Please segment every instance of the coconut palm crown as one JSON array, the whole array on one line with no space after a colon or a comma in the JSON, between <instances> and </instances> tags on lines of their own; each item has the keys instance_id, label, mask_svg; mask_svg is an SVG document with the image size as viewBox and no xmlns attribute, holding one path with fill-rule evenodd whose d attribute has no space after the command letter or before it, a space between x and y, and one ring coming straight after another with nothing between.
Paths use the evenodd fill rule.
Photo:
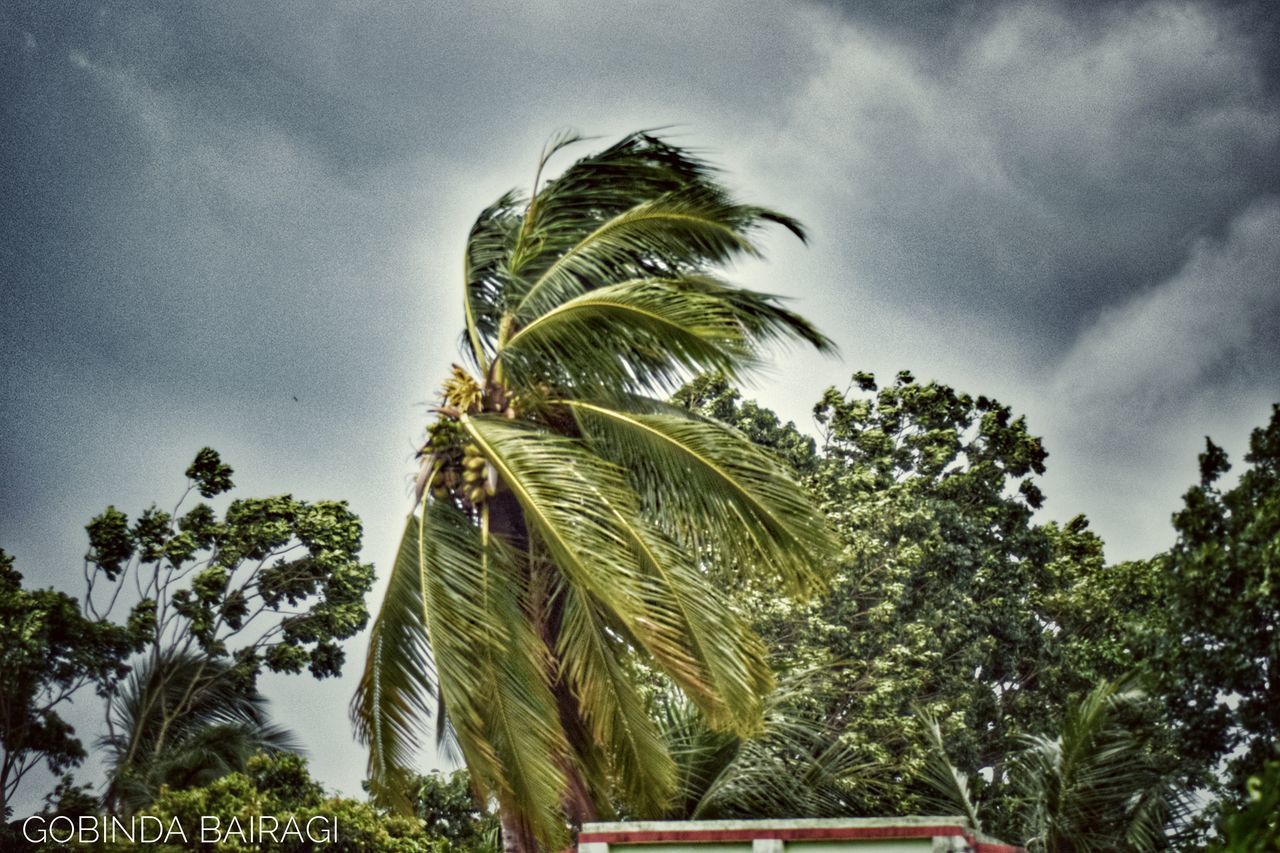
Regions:
<instances>
[{"instance_id":1,"label":"coconut palm crown","mask_svg":"<svg viewBox=\"0 0 1280 853\"><path fill-rule=\"evenodd\" d=\"M358 736L369 748L372 789L393 804L438 706L435 733L463 757L480 796L497 798L508 849L552 848L565 842L567 826L608 813L611 790L658 811L676 788L676 767L634 681L637 661L665 673L718 729L748 735L761 727L762 700L773 684L763 648L708 577L710 569L775 577L796 593L813 588L834 542L822 518L779 463L735 431L662 402L691 375L715 370L737 379L758 365L768 344L789 339L829 350L830 341L774 297L730 285L714 273L736 257L760 255L753 237L771 223L805 238L800 224L782 214L733 200L708 163L650 133L636 133L542 181L549 157L581 139L568 133L551 140L540 158L531 198L509 193L481 213L471 230L464 257L465 361L445 382L422 456L416 499L372 634L367 664L351 709Z\"/></svg>"}]
</instances>

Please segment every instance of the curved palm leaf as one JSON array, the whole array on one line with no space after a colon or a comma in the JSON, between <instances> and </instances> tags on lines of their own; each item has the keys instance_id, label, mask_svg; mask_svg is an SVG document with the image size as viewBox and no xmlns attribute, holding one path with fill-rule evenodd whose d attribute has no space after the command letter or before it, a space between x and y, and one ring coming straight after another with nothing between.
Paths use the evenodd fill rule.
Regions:
<instances>
[{"instance_id":1,"label":"curved palm leaf","mask_svg":"<svg viewBox=\"0 0 1280 853\"><path fill-rule=\"evenodd\" d=\"M565 783L560 763L568 753L549 682L549 662L546 650L525 619L518 556L476 527L460 512L439 502L426 506L420 531L427 631L437 663L441 692L473 780L481 790L495 795L501 805L522 815L537 835L551 843L562 843L566 834L558 805Z\"/></svg>"},{"instance_id":2,"label":"curved palm leaf","mask_svg":"<svg viewBox=\"0 0 1280 853\"><path fill-rule=\"evenodd\" d=\"M133 670L120 692L112 697L110 712L114 734L98 741L107 750L108 782L107 801L129 812L149 805L165 785L175 789L203 785L226 774L244 769L249 758L257 752L302 752L294 733L270 722L266 712L267 699L236 677L227 661L213 660L191 652L168 651L156 659L148 659ZM188 710L172 719L169 710L183 703Z\"/></svg>"},{"instance_id":3,"label":"curved palm leaf","mask_svg":"<svg viewBox=\"0 0 1280 853\"><path fill-rule=\"evenodd\" d=\"M371 630L369 651L351 712L357 738L369 745L368 773L374 797L403 811L411 807L407 795L411 768L423 742L438 689L425 626L423 582L419 559L418 519L412 516L407 520L383 600Z\"/></svg>"},{"instance_id":4,"label":"curved palm leaf","mask_svg":"<svg viewBox=\"0 0 1280 853\"><path fill-rule=\"evenodd\" d=\"M1025 736L1023 747L1010 758L1008 774L1017 806L1014 818L1028 850L1055 853L1066 851L1154 850L1167 848L1166 828L1183 812L1184 798L1152 760L1143 728L1123 719L1140 711L1147 698L1132 679L1103 682L1068 708L1059 734ZM981 804L973 799L967 777L948 760L936 720L924 716L931 753L922 779L941 795L933 803L965 813L977 829Z\"/></svg>"},{"instance_id":5,"label":"curved palm leaf","mask_svg":"<svg viewBox=\"0 0 1280 853\"><path fill-rule=\"evenodd\" d=\"M758 364L758 347L775 339L799 338L824 346L827 340L804 320L773 303L774 297L729 287L706 275L688 275L676 278L645 277L597 287L566 300L519 327L500 349L507 380L519 388L554 379L560 387L574 389L575 395L598 396L603 392L615 397L620 392L646 393L656 389L673 390L691 373L720 372L735 379ZM609 340L609 347L600 347L600 340Z\"/></svg>"},{"instance_id":6,"label":"curved palm leaf","mask_svg":"<svg viewBox=\"0 0 1280 853\"><path fill-rule=\"evenodd\" d=\"M679 781L678 795L666 809L654 812L637 810L641 816L685 820L755 817L833 817L849 813L844 797L846 786L872 784L869 765L857 759L854 753L822 719L820 709L805 703L804 698L811 693L813 672L800 673L783 680L765 701L762 730L748 739L710 728L692 704L680 696L665 695L660 703L661 730L678 765Z\"/></svg>"},{"instance_id":7,"label":"curved palm leaf","mask_svg":"<svg viewBox=\"0 0 1280 853\"><path fill-rule=\"evenodd\" d=\"M777 460L729 427L671 409L649 412L621 411L587 401L566 401L578 417L584 433L606 446L608 452L626 466L664 524L683 541L708 541L726 561L745 566L761 565L782 574L794 591L802 592L815 586L815 556L835 550L836 545L821 515Z\"/></svg>"},{"instance_id":8,"label":"curved palm leaf","mask_svg":"<svg viewBox=\"0 0 1280 853\"><path fill-rule=\"evenodd\" d=\"M585 592L573 586L566 586L563 623L558 646L564 665L564 675L581 705L581 712L596 742L606 746L613 760L613 769L630 799L652 808L666 801L675 788L675 766L641 696L625 671L623 661L629 653L620 637L609 630L607 617Z\"/></svg>"},{"instance_id":9,"label":"curved palm leaf","mask_svg":"<svg viewBox=\"0 0 1280 853\"><path fill-rule=\"evenodd\" d=\"M607 219L555 257L554 261L529 284L513 311L513 320L521 324L592 288L620 280L618 276L645 272L638 259L645 259L651 267L676 272L700 269L704 263L723 263L738 254L759 255L759 251L743 232L743 223L750 221L753 209L731 203L716 188L692 186L638 204Z\"/></svg>"},{"instance_id":10,"label":"curved palm leaf","mask_svg":"<svg viewBox=\"0 0 1280 853\"><path fill-rule=\"evenodd\" d=\"M682 635L699 670L698 679L683 678L681 670L667 665L666 671L701 710L713 727L745 736L755 733L760 728L761 698L772 689L774 682L766 660L766 649L694 562L693 552L683 551L657 527L619 518L619 527L630 536L643 571L658 585L663 601L677 612Z\"/></svg>"},{"instance_id":11,"label":"curved palm leaf","mask_svg":"<svg viewBox=\"0 0 1280 853\"><path fill-rule=\"evenodd\" d=\"M940 809L941 813L955 813L965 816L973 830L982 831L982 823L978 807L973 796L969 775L952 764L948 757L939 723L934 717L920 713L929 747L921 778L936 792L934 797L926 798L926 802Z\"/></svg>"},{"instance_id":12,"label":"curved palm leaf","mask_svg":"<svg viewBox=\"0 0 1280 853\"><path fill-rule=\"evenodd\" d=\"M591 453L584 443L491 417L464 418L464 425L521 503L525 519L549 549L568 584L588 594L722 725L734 726L744 735L758 727L759 695L771 685L762 649L700 574L687 564L689 558L663 542L661 535L638 517L638 503L620 468Z\"/></svg>"},{"instance_id":13,"label":"curved palm leaf","mask_svg":"<svg viewBox=\"0 0 1280 853\"><path fill-rule=\"evenodd\" d=\"M1178 808L1178 799L1167 781L1152 765L1142 731L1119 720L1124 713L1138 709L1147 698L1131 679L1102 683L1068 710L1058 737L1028 736L1025 746L1015 757L1009 774L1026 806L1025 824L1034 831L1026 842L1029 849L1050 851L1069 850L1092 851L1113 850L1128 844L1128 849L1153 850L1163 846L1165 826Z\"/></svg>"}]
</instances>

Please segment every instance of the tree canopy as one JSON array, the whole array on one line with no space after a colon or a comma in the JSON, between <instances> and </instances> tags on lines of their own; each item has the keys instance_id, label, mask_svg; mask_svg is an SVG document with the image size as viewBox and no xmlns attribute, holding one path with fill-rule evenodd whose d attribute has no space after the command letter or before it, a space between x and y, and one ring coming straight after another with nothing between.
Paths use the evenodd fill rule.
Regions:
<instances>
[{"instance_id":1,"label":"tree canopy","mask_svg":"<svg viewBox=\"0 0 1280 853\"><path fill-rule=\"evenodd\" d=\"M142 654L123 690L109 689L104 744L109 748L111 772L108 797L114 808L130 808L149 801L163 779L176 780L182 765L190 783L236 768L257 749L285 745L280 733L266 725L255 683L261 670L295 674L306 668L318 679L339 674L345 657L339 643L362 629L369 618L364 599L373 582L373 566L360 562L361 524L342 501L306 502L288 495L231 500L221 516L205 501L185 506L193 492L210 499L233 490L232 469L211 448L203 448L186 470L187 488L170 513L151 506L133 520L112 506L88 523L89 549L85 559L85 612L104 626L129 593L137 593L126 623ZM202 765L190 766L195 755L206 757Z\"/></svg>"},{"instance_id":2,"label":"tree canopy","mask_svg":"<svg viewBox=\"0 0 1280 853\"><path fill-rule=\"evenodd\" d=\"M1219 762L1226 761L1218 790L1239 802L1247 778L1274 757L1275 744L1280 743L1280 405L1276 405L1268 423L1253 431L1244 460L1249 465L1233 488L1223 488L1222 479L1231 467L1224 450L1207 438L1205 452L1200 455L1200 480L1185 495L1183 508L1172 519L1178 537L1172 550L1151 560L1160 580L1160 606L1155 612L1147 637L1175 735L1174 745L1192 782L1212 782Z\"/></svg>"},{"instance_id":3,"label":"tree canopy","mask_svg":"<svg viewBox=\"0 0 1280 853\"><path fill-rule=\"evenodd\" d=\"M828 571L829 590L813 600L793 600L767 584L748 586L735 598L772 649L772 659L783 669L830 667L831 676L814 693L824 704L827 721L868 770L848 781L845 794L847 814L918 814L926 801L928 752L918 711L938 718L950 754L981 789L990 832L1012 838L1015 799L1008 761L1028 736L1053 732L1062 724L1069 701L1084 695L1102 680L1121 676L1135 665L1129 626L1149 605L1141 585L1130 588L1132 578L1145 578L1146 566L1106 565L1101 542L1081 516L1064 524L1036 522L1033 513L1045 500L1038 483L1048 456L1042 442L1010 408L989 397L968 395L937 382L921 383L905 371L883 388L870 373L856 373L847 390L828 389L813 410L821 439L816 443L756 404L744 402L723 378L703 377L676 396L683 404L733 425L786 461L804 479L840 537L844 550Z\"/></svg>"}]
</instances>

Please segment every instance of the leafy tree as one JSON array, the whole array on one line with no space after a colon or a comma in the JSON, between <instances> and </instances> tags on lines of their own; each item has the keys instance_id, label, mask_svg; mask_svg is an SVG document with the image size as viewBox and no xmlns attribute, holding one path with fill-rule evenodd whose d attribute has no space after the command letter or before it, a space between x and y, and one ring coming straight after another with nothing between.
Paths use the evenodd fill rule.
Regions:
<instances>
[{"instance_id":1,"label":"leafy tree","mask_svg":"<svg viewBox=\"0 0 1280 853\"><path fill-rule=\"evenodd\" d=\"M413 783L413 812L422 821L427 834L447 841L451 849L479 853L497 853L499 826L496 818L484 805L477 803L473 793L468 772L462 769L453 772L446 778L439 772L418 776Z\"/></svg>"},{"instance_id":2,"label":"leafy tree","mask_svg":"<svg viewBox=\"0 0 1280 853\"><path fill-rule=\"evenodd\" d=\"M140 638L144 657L128 689L110 694L105 725L116 777L110 791L116 806L128 805L177 768L173 762L193 745L197 722L254 726L255 680L263 667L274 672L297 673L305 667L318 679L339 674L344 659L339 643L359 631L369 619L363 598L373 584L373 566L358 562L362 525L341 501L306 502L287 496L231 500L221 518L208 503L185 506L193 491L208 499L232 490L231 470L212 449L204 448L187 469L188 487L172 513L152 506L133 521L112 506L87 525L90 546L85 562L85 610L93 619L106 620L131 590L139 599L128 616L130 635ZM199 734L207 747L215 734L230 748L230 728ZM239 745L248 748L261 733L241 728Z\"/></svg>"},{"instance_id":3,"label":"leafy tree","mask_svg":"<svg viewBox=\"0 0 1280 853\"><path fill-rule=\"evenodd\" d=\"M101 807L101 798L94 792L91 784L77 784L71 774L64 774L55 787L45 798L45 806L40 813L44 816L51 817L62 815L76 817L83 815L96 815Z\"/></svg>"},{"instance_id":4,"label":"leafy tree","mask_svg":"<svg viewBox=\"0 0 1280 853\"><path fill-rule=\"evenodd\" d=\"M1223 792L1242 791L1249 771L1263 765L1280 739L1280 561L1280 407L1275 406L1269 424L1253 431L1245 461L1250 464L1234 488L1224 490L1219 482L1230 467L1226 452L1209 440L1200 460L1200 482L1186 493L1183 509L1173 517L1178 539L1171 551L1151 562L1164 583L1164 605L1154 653L1171 720L1178 730L1177 751L1184 757L1189 775L1203 783L1206 773L1226 758Z\"/></svg>"},{"instance_id":5,"label":"leafy tree","mask_svg":"<svg viewBox=\"0 0 1280 853\"><path fill-rule=\"evenodd\" d=\"M158 816L167 828L175 817L185 829L189 843L180 845L125 843L104 846L104 850L173 853L180 850L216 850L231 853L308 853L313 850L328 853L448 853L452 848L447 840L427 834L415 818L388 815L366 802L331 796L310 776L304 758L286 753L251 757L244 771L232 773L203 786L180 791L164 790L154 804L139 814ZM223 841L202 840L199 834L202 818L217 819L218 833L225 833L235 819L242 828L263 814L278 818L281 829L274 840L262 840L228 834ZM283 829L292 817L300 828L316 817L322 826L337 826L337 838L326 841L284 836ZM318 827L312 834L318 840L321 833Z\"/></svg>"},{"instance_id":6,"label":"leafy tree","mask_svg":"<svg viewBox=\"0 0 1280 853\"><path fill-rule=\"evenodd\" d=\"M1155 718L1147 714L1147 726L1133 724L1134 715L1142 715L1149 700L1130 680L1102 683L1068 707L1058 735L1023 735L1021 747L1011 756L1009 774L1014 803L1002 837L1015 839L1035 853L1084 853L1088 851L1151 850L1167 848L1166 829L1182 808L1182 797L1152 753L1146 731ZM969 776L955 767L947 757L937 722L924 715L930 752L924 777L938 795L930 801L936 807L966 815L977 830L983 829L984 802Z\"/></svg>"},{"instance_id":7,"label":"leafy tree","mask_svg":"<svg viewBox=\"0 0 1280 853\"><path fill-rule=\"evenodd\" d=\"M828 340L770 296L726 285L711 270L731 258L760 254L750 236L769 222L803 235L795 221L766 209L735 202L705 163L651 135L639 133L572 164L556 179L541 181L546 160L578 138L561 136L543 153L529 200L508 193L479 215L464 256L465 355L472 371L455 365L422 454L421 512L409 522L370 645L370 657L352 710L359 736L370 745L370 774L383 797L402 787L425 719L437 694L479 795L497 798L508 848L556 847L566 840L565 819L575 824L607 810L612 782L624 785L631 800L658 807L675 791L676 767L627 672L637 656L667 673L718 728L747 735L761 728L762 702L773 682L763 648L703 572L707 564L782 577L793 592L815 587L831 538L821 517L781 466L736 432L660 401L691 374L716 369L736 378L759 363L763 345L782 338L828 348Z\"/></svg>"},{"instance_id":8,"label":"leafy tree","mask_svg":"<svg viewBox=\"0 0 1280 853\"><path fill-rule=\"evenodd\" d=\"M85 752L72 727L59 714L57 709L82 687L91 683L105 691L128 670L123 661L136 646L137 636L121 627L84 618L76 601L59 591L22 589L22 575L15 569L13 558L0 549L0 683L0 746L4 747L0 767L0 812L6 821L10 815L10 802L27 773L42 763L56 775L84 760Z\"/></svg>"},{"instance_id":9,"label":"leafy tree","mask_svg":"<svg viewBox=\"0 0 1280 853\"><path fill-rule=\"evenodd\" d=\"M1150 583L1127 586L1146 571L1146 566L1106 567L1100 542L1080 516L1063 525L1034 523L1032 513L1044 500L1035 478L1043 472L1047 452L1022 419L996 400L964 394L938 382L922 383L905 371L883 389L869 373L856 373L848 391L829 389L814 410L822 442L818 447L766 410L741 401L724 379L704 378L681 393L682 403L734 425L788 462L814 492L846 547L831 571L829 592L811 601L795 601L768 584L750 585L738 599L785 669L831 666L834 676L817 692L829 722L863 761L883 769L884 784L851 786L846 795L851 812L870 815L919 812L926 758L916 707L939 717L957 764L991 790L984 792L993 833L1006 832L1012 800L1007 760L1026 734L1059 726L1069 698L1084 694L1101 678L1118 676L1134 665L1125 627L1146 607Z\"/></svg>"},{"instance_id":10,"label":"leafy tree","mask_svg":"<svg viewBox=\"0 0 1280 853\"><path fill-rule=\"evenodd\" d=\"M266 714L266 700L246 681L231 677L226 661L209 661L202 654L171 652L161 655L159 669L147 658L131 673L112 706L114 738L106 737L102 745L107 748L108 780L107 799L130 813L154 801L163 786L177 791L203 785L229 773L244 770L250 758L260 752L297 751L301 750L291 732L271 723ZM176 706L189 691L192 697L184 714L169 723L167 742L162 748L154 744L167 720L163 708ZM154 693L163 689L169 696L157 698Z\"/></svg>"}]
</instances>

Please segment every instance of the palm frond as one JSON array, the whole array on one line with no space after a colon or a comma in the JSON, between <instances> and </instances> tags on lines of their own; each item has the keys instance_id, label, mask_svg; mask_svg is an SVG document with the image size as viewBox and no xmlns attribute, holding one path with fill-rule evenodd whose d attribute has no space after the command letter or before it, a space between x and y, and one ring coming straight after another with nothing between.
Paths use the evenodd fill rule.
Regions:
<instances>
[{"instance_id":1,"label":"palm frond","mask_svg":"<svg viewBox=\"0 0 1280 853\"><path fill-rule=\"evenodd\" d=\"M564 676L579 704L580 711L594 739L612 760L615 778L619 779L629 799L653 811L663 808L675 787L675 766L641 696L632 683L620 660L628 653L620 638L608 628L608 620L585 592L571 585L565 585L563 620L557 646Z\"/></svg>"},{"instance_id":2,"label":"palm frond","mask_svg":"<svg viewBox=\"0 0 1280 853\"><path fill-rule=\"evenodd\" d=\"M521 505L525 518L550 552L568 584L584 592L711 715L716 724L747 734L759 727L759 697L772 685L761 645L696 569L691 554L683 554L640 516L634 491L627 483L620 468L591 453L584 443L498 418L465 418L464 424Z\"/></svg>"},{"instance_id":3,"label":"palm frond","mask_svg":"<svg viewBox=\"0 0 1280 853\"><path fill-rule=\"evenodd\" d=\"M918 715L924 725L924 732L929 747L922 772L922 779L937 795L928 802L946 813L956 813L965 816L972 828L978 831L982 831L982 824L977 804L973 798L969 776L954 765L948 757L939 723L936 718L922 712Z\"/></svg>"},{"instance_id":4,"label":"palm frond","mask_svg":"<svg viewBox=\"0 0 1280 853\"><path fill-rule=\"evenodd\" d=\"M530 281L590 232L609 219L641 204L671 194L694 190L711 190L722 194L718 170L688 150L669 144L654 131L642 131L630 135L604 150L585 156L569 166L558 177L537 188L537 204L531 208L526 218L529 230L537 235L544 248L529 266L516 266L513 271ZM803 240L803 228L791 218L760 208L743 208L749 219L742 227L751 227L756 220L783 225Z\"/></svg>"},{"instance_id":5,"label":"palm frond","mask_svg":"<svg viewBox=\"0 0 1280 853\"><path fill-rule=\"evenodd\" d=\"M410 806L408 787L415 758L431 719L433 699L438 689L425 627L422 567L419 560L419 525L417 517L410 517L406 522L383 600L371 631L368 656L349 710L357 741L369 748L368 771L372 794L378 803L406 813Z\"/></svg>"},{"instance_id":6,"label":"palm frond","mask_svg":"<svg viewBox=\"0 0 1280 853\"><path fill-rule=\"evenodd\" d=\"M735 377L757 362L731 306L712 296L690 292L674 281L643 278L595 289L565 302L520 329L500 351L510 381L517 387L534 387L541 381L598 394L598 389L643 392L677 387L691 373L719 370Z\"/></svg>"},{"instance_id":7,"label":"palm frond","mask_svg":"<svg viewBox=\"0 0 1280 853\"><path fill-rule=\"evenodd\" d=\"M549 682L549 663L544 646L526 622L522 595L524 586L516 554L492 537L486 537L465 514L441 501L426 506L420 535L428 636L436 661L440 689L461 750L477 788L526 817L535 834L549 847L563 842L567 833L558 807L565 790L563 762L568 750Z\"/></svg>"},{"instance_id":8,"label":"palm frond","mask_svg":"<svg viewBox=\"0 0 1280 853\"><path fill-rule=\"evenodd\" d=\"M759 209L732 203L719 188L708 186L688 186L640 203L605 220L555 257L525 289L512 313L517 323L523 323L592 288L664 271L669 275L699 271L709 264L721 264L740 254L759 256L759 250L746 234Z\"/></svg>"},{"instance_id":9,"label":"palm frond","mask_svg":"<svg viewBox=\"0 0 1280 853\"><path fill-rule=\"evenodd\" d=\"M693 553L684 552L659 530L647 524L618 515L618 525L630 539L643 572L657 585L662 601L676 613L692 659L699 669L692 679L681 668L659 658L666 672L702 711L713 728L728 730L743 738L760 732L763 699L775 686L762 643L697 566Z\"/></svg>"},{"instance_id":10,"label":"palm frond","mask_svg":"<svg viewBox=\"0 0 1280 853\"><path fill-rule=\"evenodd\" d=\"M293 732L269 722L266 699L237 673L228 661L176 650L166 650L157 658L149 658L136 666L109 706L114 734L100 739L98 744L106 749L108 782L107 799L116 806L130 812L150 804L165 784L176 789L203 784L244 767L249 757L259 751L303 751Z\"/></svg>"},{"instance_id":11,"label":"palm frond","mask_svg":"<svg viewBox=\"0 0 1280 853\"><path fill-rule=\"evenodd\" d=\"M712 819L754 817L830 817L848 813L843 794L846 785L864 782L868 768L824 721L819 707L805 702L813 672L802 672L786 677L766 699L763 730L747 739L712 730L693 705L681 697L667 696L662 703L663 730L680 769L681 787L674 807L664 817L678 819Z\"/></svg>"},{"instance_id":12,"label":"palm frond","mask_svg":"<svg viewBox=\"0 0 1280 853\"><path fill-rule=\"evenodd\" d=\"M837 550L834 537L821 514L778 462L735 430L710 421L672 411L647 413L623 411L599 404L573 400L565 402L578 417L583 432L628 470L648 506L660 513L662 522L680 542L709 544L719 559L749 571L760 568L777 572L794 592L814 589L823 561Z\"/></svg>"},{"instance_id":13,"label":"palm frond","mask_svg":"<svg viewBox=\"0 0 1280 853\"><path fill-rule=\"evenodd\" d=\"M493 350L509 290L510 276L507 258L520 227L523 198L513 190L504 195L480 214L469 233L464 255L464 312L466 324L463 341L465 351L482 371L486 369Z\"/></svg>"},{"instance_id":14,"label":"palm frond","mask_svg":"<svg viewBox=\"0 0 1280 853\"><path fill-rule=\"evenodd\" d=\"M1111 850L1129 842L1138 845L1136 849L1154 849L1161 846L1169 819L1178 812L1180 797L1167 778L1156 769L1148 752L1146 732L1123 719L1141 708L1147 697L1132 678L1102 683L1068 708L1060 733L1055 737L1030 735L1011 761L1010 776L1020 801L1025 804L1022 822L1033 829L1033 844L1044 849Z\"/></svg>"},{"instance_id":15,"label":"palm frond","mask_svg":"<svg viewBox=\"0 0 1280 853\"><path fill-rule=\"evenodd\" d=\"M644 572L626 534L617 524L619 517L635 516L635 498L618 467L589 452L583 443L495 416L463 417L463 425L520 503L527 523L547 547L565 580L590 594L644 644L647 651L666 663L691 672L696 668L681 638L679 615L663 601L658 587Z\"/></svg>"},{"instance_id":16,"label":"palm frond","mask_svg":"<svg viewBox=\"0 0 1280 853\"><path fill-rule=\"evenodd\" d=\"M519 328L504 345L500 354L513 385L531 388L544 383L590 398L607 394L669 392L695 374L715 371L740 379L758 365L761 347L769 341L803 339L824 347L828 340L802 319L778 305L772 296L730 287L707 276L690 275L677 278L644 278L598 287L564 302Z\"/></svg>"}]
</instances>

